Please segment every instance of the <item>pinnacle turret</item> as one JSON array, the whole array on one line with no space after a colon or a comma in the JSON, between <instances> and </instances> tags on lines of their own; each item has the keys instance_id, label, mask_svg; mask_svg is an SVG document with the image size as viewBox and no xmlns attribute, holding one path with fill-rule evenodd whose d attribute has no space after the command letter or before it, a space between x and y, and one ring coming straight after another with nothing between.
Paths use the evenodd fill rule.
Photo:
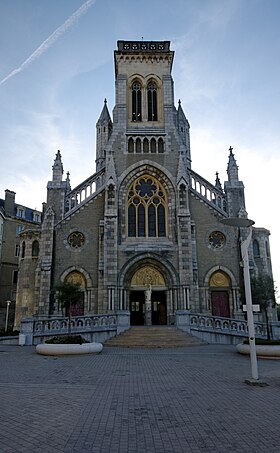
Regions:
<instances>
[{"instance_id":1,"label":"pinnacle turret","mask_svg":"<svg viewBox=\"0 0 280 453\"><path fill-rule=\"evenodd\" d=\"M105 149L112 132L112 126L113 128L112 122L107 106L107 99L104 100L104 105L99 118L96 124L96 170L98 171L104 166L105 162Z\"/></svg>"},{"instance_id":2,"label":"pinnacle turret","mask_svg":"<svg viewBox=\"0 0 280 453\"><path fill-rule=\"evenodd\" d=\"M107 101L105 97L104 101L104 105L99 118L97 122L97 124L104 123L112 123L111 119L107 106Z\"/></svg>"},{"instance_id":3,"label":"pinnacle turret","mask_svg":"<svg viewBox=\"0 0 280 453\"><path fill-rule=\"evenodd\" d=\"M233 149L230 145L229 151L230 151L227 169L228 179L229 182L234 182L239 181L238 172L238 167L233 152L232 153Z\"/></svg>"},{"instance_id":4,"label":"pinnacle turret","mask_svg":"<svg viewBox=\"0 0 280 453\"><path fill-rule=\"evenodd\" d=\"M216 176L215 185L216 189L218 189L218 190L222 191L222 186L220 181L219 174L220 173L216 172Z\"/></svg>"},{"instance_id":5,"label":"pinnacle turret","mask_svg":"<svg viewBox=\"0 0 280 453\"><path fill-rule=\"evenodd\" d=\"M232 147L230 147L229 150L230 151L227 169L228 179L225 183L224 187L227 200L227 204L228 212L229 217L238 217L240 214L240 210L245 210L245 202L244 187L243 182L239 180L238 173L238 167L234 156Z\"/></svg>"},{"instance_id":6,"label":"pinnacle turret","mask_svg":"<svg viewBox=\"0 0 280 453\"><path fill-rule=\"evenodd\" d=\"M52 168L53 173L52 174L52 181L57 182L61 181L62 180L63 172L63 167L60 150L58 150L55 158L53 167Z\"/></svg>"},{"instance_id":7,"label":"pinnacle turret","mask_svg":"<svg viewBox=\"0 0 280 453\"><path fill-rule=\"evenodd\" d=\"M71 191L70 176L69 170L67 173L66 184L66 191L69 192Z\"/></svg>"}]
</instances>

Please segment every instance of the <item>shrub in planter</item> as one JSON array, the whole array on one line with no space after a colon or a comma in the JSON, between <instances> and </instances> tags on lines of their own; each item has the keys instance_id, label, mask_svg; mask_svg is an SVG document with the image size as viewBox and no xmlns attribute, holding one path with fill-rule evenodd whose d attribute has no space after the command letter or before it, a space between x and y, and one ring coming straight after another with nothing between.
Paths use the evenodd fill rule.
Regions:
<instances>
[{"instance_id":1,"label":"shrub in planter","mask_svg":"<svg viewBox=\"0 0 280 453\"><path fill-rule=\"evenodd\" d=\"M46 344L77 344L90 343L90 342L86 340L80 335L75 335L77 336L71 335L69 335L67 336L58 337L58 336L45 341Z\"/></svg>"},{"instance_id":2,"label":"shrub in planter","mask_svg":"<svg viewBox=\"0 0 280 453\"><path fill-rule=\"evenodd\" d=\"M8 329L7 331L3 330L0 330L0 336L15 336L19 335L20 332L17 330Z\"/></svg>"}]
</instances>

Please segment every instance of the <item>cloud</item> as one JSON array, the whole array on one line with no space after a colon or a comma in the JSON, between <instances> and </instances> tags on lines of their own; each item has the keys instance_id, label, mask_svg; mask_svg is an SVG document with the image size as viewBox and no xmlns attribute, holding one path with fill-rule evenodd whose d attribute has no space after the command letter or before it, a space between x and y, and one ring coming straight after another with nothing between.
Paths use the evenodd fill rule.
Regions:
<instances>
[{"instance_id":1,"label":"cloud","mask_svg":"<svg viewBox=\"0 0 280 453\"><path fill-rule=\"evenodd\" d=\"M60 26L45 40L43 42L23 63L17 68L12 71L4 78L0 82L0 86L8 80L17 74L21 72L27 67L31 64L50 48L64 33L76 23L81 16L85 14L88 10L97 0L88 0L79 8Z\"/></svg>"}]
</instances>

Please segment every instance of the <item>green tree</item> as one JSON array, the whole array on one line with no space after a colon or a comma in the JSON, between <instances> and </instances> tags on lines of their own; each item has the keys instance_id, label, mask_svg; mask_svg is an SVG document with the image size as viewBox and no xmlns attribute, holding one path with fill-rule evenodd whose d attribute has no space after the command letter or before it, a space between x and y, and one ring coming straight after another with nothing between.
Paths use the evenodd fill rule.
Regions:
<instances>
[{"instance_id":1,"label":"green tree","mask_svg":"<svg viewBox=\"0 0 280 453\"><path fill-rule=\"evenodd\" d=\"M269 307L275 307L276 301L275 294L276 290L273 279L267 274L262 274L257 277L252 277L251 280L252 299L253 303L260 305L262 311L264 312L267 329L267 339L271 339L271 335L270 330L268 314Z\"/></svg>"},{"instance_id":2,"label":"green tree","mask_svg":"<svg viewBox=\"0 0 280 453\"><path fill-rule=\"evenodd\" d=\"M68 330L69 336L71 333L71 308L72 304L78 302L81 296L81 287L79 283L65 282L63 282L56 286L56 288L58 301L65 310L65 315L67 316L68 314Z\"/></svg>"}]
</instances>

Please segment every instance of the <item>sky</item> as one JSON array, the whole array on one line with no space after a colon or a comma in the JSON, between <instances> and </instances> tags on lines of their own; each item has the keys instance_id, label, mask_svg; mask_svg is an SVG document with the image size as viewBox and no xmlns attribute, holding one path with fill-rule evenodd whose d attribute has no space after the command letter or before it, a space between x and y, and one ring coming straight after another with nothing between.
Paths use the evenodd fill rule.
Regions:
<instances>
[{"instance_id":1,"label":"sky","mask_svg":"<svg viewBox=\"0 0 280 453\"><path fill-rule=\"evenodd\" d=\"M143 0L139 3L126 0L0 0L0 198L4 198L6 189L16 192L16 202L34 209L41 209L42 202L46 201L46 186L52 175L52 167L57 149L61 150L65 174L69 170L72 189L95 171L95 126L106 98L111 113L115 100L113 52L118 40L169 40L175 53L173 72L176 105L180 98L186 116L190 122L192 169L214 184L217 170L222 184L227 178L228 148L232 146L239 169L239 177L245 184L246 208L250 219L255 220L255 226L267 228L271 232L270 241L274 278L280 292L280 259L278 182L280 166L280 0Z\"/></svg>"}]
</instances>

